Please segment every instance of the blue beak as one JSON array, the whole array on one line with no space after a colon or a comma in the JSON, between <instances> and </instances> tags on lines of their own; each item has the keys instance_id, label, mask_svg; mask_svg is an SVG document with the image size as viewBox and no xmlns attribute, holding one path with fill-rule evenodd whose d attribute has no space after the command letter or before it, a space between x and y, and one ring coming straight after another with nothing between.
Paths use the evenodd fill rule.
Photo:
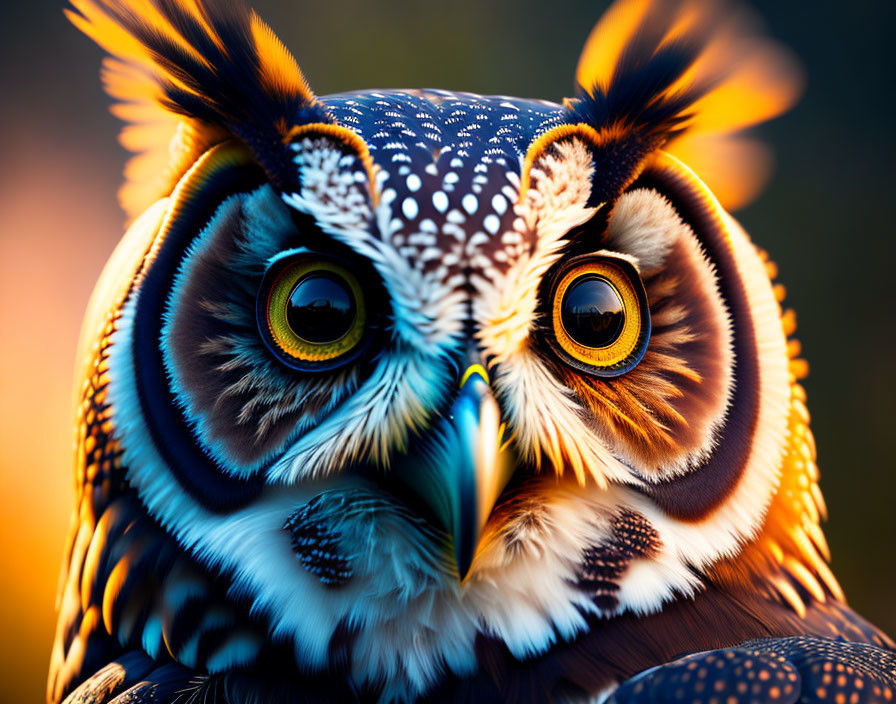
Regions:
<instances>
[{"instance_id":1,"label":"blue beak","mask_svg":"<svg viewBox=\"0 0 896 704\"><path fill-rule=\"evenodd\" d=\"M459 392L448 412L437 425L425 450L401 469L402 479L427 505L452 539L459 581L465 581L470 571L487 522L496 503L513 472L516 463L505 437L505 426L501 421L500 409L489 385L488 375L482 364L473 364L466 369L459 382Z\"/></svg>"}]
</instances>

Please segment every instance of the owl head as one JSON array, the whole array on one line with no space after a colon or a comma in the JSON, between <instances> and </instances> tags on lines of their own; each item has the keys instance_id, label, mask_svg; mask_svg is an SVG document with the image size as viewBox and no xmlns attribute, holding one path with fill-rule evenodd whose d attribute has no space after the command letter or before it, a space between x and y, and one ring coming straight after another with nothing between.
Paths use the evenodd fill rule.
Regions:
<instances>
[{"instance_id":1,"label":"owl head","mask_svg":"<svg viewBox=\"0 0 896 704\"><path fill-rule=\"evenodd\" d=\"M102 627L111 638L208 674L230 674L272 662L313 682L343 671L356 691L375 691L383 699L412 699L451 679L552 671L543 681L593 692L599 675L569 666L604 629L645 623L674 604L698 604L707 592L749 586L799 614L807 599L840 593L825 563L813 444L799 379L805 372L771 264L726 211L753 198L766 172L767 154L741 131L788 108L797 94L797 74L786 54L739 16L709 3L619 0L591 33L577 69L575 95L562 103L434 90L365 91L317 97L287 50L255 13L196 0L72 0L71 21L110 52L103 75L134 152L121 200L134 221L102 277L85 322L79 439L79 496L92 533L125 541L117 559L87 561L77 580L83 610L101 582Z\"/></svg>"}]
</instances>

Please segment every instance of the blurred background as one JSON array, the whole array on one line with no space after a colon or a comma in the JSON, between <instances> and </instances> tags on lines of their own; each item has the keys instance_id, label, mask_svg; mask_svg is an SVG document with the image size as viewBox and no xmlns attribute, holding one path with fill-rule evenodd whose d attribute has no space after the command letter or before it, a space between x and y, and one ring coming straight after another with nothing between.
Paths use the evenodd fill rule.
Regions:
<instances>
[{"instance_id":1,"label":"blurred background","mask_svg":"<svg viewBox=\"0 0 896 704\"><path fill-rule=\"evenodd\" d=\"M773 180L758 201L737 214L757 243L771 252L789 292L787 303L798 311L798 335L813 371L806 383L830 519L826 531L833 553L833 566L853 607L896 636L896 522L893 517L896 500L896 334L892 269L896 245L891 193L896 160L893 29L896 24L896 4L885 0L791 3L764 0L755 3L771 33L793 48L807 68L807 93L795 111L758 130L774 147L778 160ZM81 317L94 281L122 231L123 218L115 196L126 154L115 141L119 125L110 115L97 76L102 53L65 21L58 0L5 3L0 33L0 337L0 618L6 635L0 640L0 702L42 701L54 620L56 581L72 503L70 407L75 348ZM257 0L253 5L294 52L317 94L373 87L434 87L555 99L570 93L579 50L607 0L446 0L442 2L342 0L311 4L288 0Z\"/></svg>"}]
</instances>

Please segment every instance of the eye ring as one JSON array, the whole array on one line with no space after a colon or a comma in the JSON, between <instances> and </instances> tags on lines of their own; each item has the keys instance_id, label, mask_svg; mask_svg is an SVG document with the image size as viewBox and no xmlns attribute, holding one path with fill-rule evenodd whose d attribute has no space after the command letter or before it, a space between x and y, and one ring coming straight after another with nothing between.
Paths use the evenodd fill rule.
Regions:
<instances>
[{"instance_id":1,"label":"eye ring","mask_svg":"<svg viewBox=\"0 0 896 704\"><path fill-rule=\"evenodd\" d=\"M633 265L625 259L608 255L585 254L572 259L555 275L550 291L550 330L547 338L555 353L572 367L596 376L610 378L622 375L634 368L642 359L647 349L651 329L649 308L643 284Z\"/></svg>"},{"instance_id":2,"label":"eye ring","mask_svg":"<svg viewBox=\"0 0 896 704\"><path fill-rule=\"evenodd\" d=\"M369 336L368 309L359 279L340 261L304 250L283 256L272 263L264 275L256 300L256 316L259 332L266 346L285 366L304 371L325 371L341 366L355 359L366 348Z\"/></svg>"}]
</instances>

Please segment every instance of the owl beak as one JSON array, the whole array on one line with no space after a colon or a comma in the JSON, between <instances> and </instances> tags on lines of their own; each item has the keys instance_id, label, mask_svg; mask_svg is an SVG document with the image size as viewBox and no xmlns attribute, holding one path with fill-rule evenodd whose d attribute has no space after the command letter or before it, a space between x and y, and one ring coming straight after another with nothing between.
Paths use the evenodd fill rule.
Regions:
<instances>
[{"instance_id":1,"label":"owl beak","mask_svg":"<svg viewBox=\"0 0 896 704\"><path fill-rule=\"evenodd\" d=\"M500 409L489 385L487 372L481 364L474 364L467 368L460 381L460 391L450 411L449 419L457 438L456 476L457 498L453 503L450 527L454 542L455 555L459 576L462 582L467 578L480 540L493 508L511 476L514 464L504 438L505 426L501 421Z\"/></svg>"},{"instance_id":2,"label":"owl beak","mask_svg":"<svg viewBox=\"0 0 896 704\"><path fill-rule=\"evenodd\" d=\"M424 447L393 467L393 474L424 503L426 511L453 540L454 557L459 579L463 583L469 574L481 538L493 508L512 474L515 463L507 444L499 407L489 385L487 372L481 364L471 364L460 378L458 392L451 406L430 435Z\"/></svg>"}]
</instances>

